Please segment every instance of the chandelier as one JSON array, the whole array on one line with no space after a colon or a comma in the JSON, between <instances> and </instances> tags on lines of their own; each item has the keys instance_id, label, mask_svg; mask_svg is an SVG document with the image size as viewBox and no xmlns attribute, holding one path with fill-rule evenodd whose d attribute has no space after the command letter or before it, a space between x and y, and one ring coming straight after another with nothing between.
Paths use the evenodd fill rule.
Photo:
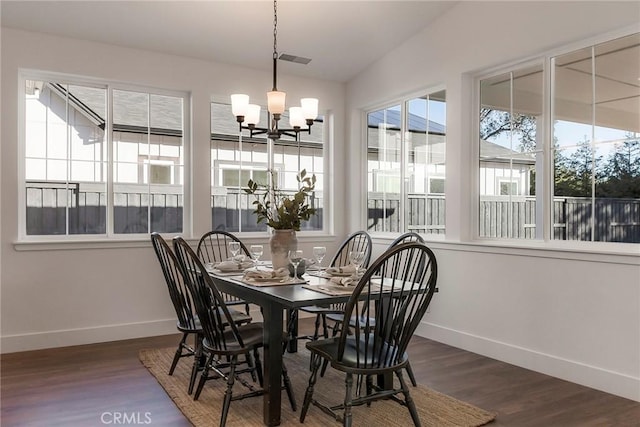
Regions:
<instances>
[{"instance_id":1,"label":"chandelier","mask_svg":"<svg viewBox=\"0 0 640 427\"><path fill-rule=\"evenodd\" d=\"M299 134L301 130L307 130L311 134L311 127L318 114L318 98L301 98L301 106L289 108L289 122L290 128L280 128L279 124L285 109L285 92L277 90L277 62L278 58L277 47L277 1L274 0L273 62L273 90L267 93L267 107L270 118L268 127L258 127L260 116L260 106L256 104L250 104L248 94L231 94L232 112L239 124L240 133L243 129L249 130L251 137L265 133L269 139L276 140L285 135L298 139Z\"/></svg>"}]
</instances>

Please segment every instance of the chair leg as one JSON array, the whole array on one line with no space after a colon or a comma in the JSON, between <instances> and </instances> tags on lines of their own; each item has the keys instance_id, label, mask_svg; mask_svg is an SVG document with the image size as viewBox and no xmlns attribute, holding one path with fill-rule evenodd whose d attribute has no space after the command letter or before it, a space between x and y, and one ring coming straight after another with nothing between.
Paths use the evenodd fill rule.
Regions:
<instances>
[{"instance_id":1,"label":"chair leg","mask_svg":"<svg viewBox=\"0 0 640 427\"><path fill-rule=\"evenodd\" d=\"M306 390L303 405L300 416L300 422L303 423L312 400L313 392L317 377L317 373L321 363L321 359L318 355L312 354L311 359L313 364L310 377L308 386Z\"/></svg>"},{"instance_id":2,"label":"chair leg","mask_svg":"<svg viewBox=\"0 0 640 427\"><path fill-rule=\"evenodd\" d=\"M215 357L211 353L208 357L204 368L199 381L198 386L194 395L194 401L198 400L208 376L211 364L213 363L213 358Z\"/></svg>"},{"instance_id":3,"label":"chair leg","mask_svg":"<svg viewBox=\"0 0 640 427\"><path fill-rule=\"evenodd\" d=\"M189 334L185 332L182 337L181 341L179 343L177 348L170 368L169 373L170 377L172 375L179 360L182 355L182 350L185 344L187 338Z\"/></svg>"},{"instance_id":4,"label":"chair leg","mask_svg":"<svg viewBox=\"0 0 640 427\"><path fill-rule=\"evenodd\" d=\"M411 367L410 362L408 362L406 368L407 373L409 377L411 383L413 387L417 387L417 383L413 372Z\"/></svg>"},{"instance_id":5,"label":"chair leg","mask_svg":"<svg viewBox=\"0 0 640 427\"><path fill-rule=\"evenodd\" d=\"M332 334L332 338L336 336L340 332L340 328L339 326L341 322L336 322L333 327ZM322 368L320 374L323 378L325 374L328 366L328 360L324 359L323 358Z\"/></svg>"},{"instance_id":6,"label":"chair leg","mask_svg":"<svg viewBox=\"0 0 640 427\"><path fill-rule=\"evenodd\" d=\"M322 314L323 335L326 340L329 337L327 323L326 314Z\"/></svg>"},{"instance_id":7,"label":"chair leg","mask_svg":"<svg viewBox=\"0 0 640 427\"><path fill-rule=\"evenodd\" d=\"M203 355L201 340L197 335L196 338L196 350L194 356L194 360L193 362L191 375L188 390L188 394L192 394L193 390L197 376L198 371L206 365L206 358L203 365L202 358L207 356Z\"/></svg>"},{"instance_id":8,"label":"chair leg","mask_svg":"<svg viewBox=\"0 0 640 427\"><path fill-rule=\"evenodd\" d=\"M299 314L297 309L292 309L288 312L289 316L287 320L287 325L286 330L288 338L288 341L292 342L298 339L297 335L295 332L295 326L298 319Z\"/></svg>"},{"instance_id":9,"label":"chair leg","mask_svg":"<svg viewBox=\"0 0 640 427\"><path fill-rule=\"evenodd\" d=\"M355 394L358 398L361 395L363 382L365 378L364 377L366 376L361 375L357 375L356 380L356 385Z\"/></svg>"},{"instance_id":10,"label":"chair leg","mask_svg":"<svg viewBox=\"0 0 640 427\"><path fill-rule=\"evenodd\" d=\"M225 426L228 413L232 397L232 390L235 379L235 373L237 361L237 357L235 354L231 359L230 371L227 378L227 389L225 393L220 423L220 427L224 427Z\"/></svg>"},{"instance_id":11,"label":"chair leg","mask_svg":"<svg viewBox=\"0 0 640 427\"><path fill-rule=\"evenodd\" d=\"M396 371L396 376L398 377L402 391L404 395L406 405L408 408L415 427L421 427L421 423L419 417L414 401L410 395L409 390L405 381L404 380L401 370Z\"/></svg>"},{"instance_id":12,"label":"chair leg","mask_svg":"<svg viewBox=\"0 0 640 427\"><path fill-rule=\"evenodd\" d=\"M253 382L257 382L256 369L256 365L250 352L249 352L245 355L247 366L252 369L251 370L250 374Z\"/></svg>"},{"instance_id":13,"label":"chair leg","mask_svg":"<svg viewBox=\"0 0 640 427\"><path fill-rule=\"evenodd\" d=\"M315 322L315 327L314 331L313 338L314 341L318 339L319 337L319 333L321 318L321 314L317 314Z\"/></svg>"},{"instance_id":14,"label":"chair leg","mask_svg":"<svg viewBox=\"0 0 640 427\"><path fill-rule=\"evenodd\" d=\"M370 375L366 375L366 390L367 396L371 395L373 391L373 377ZM366 403L369 408L371 405L371 401L370 401Z\"/></svg>"},{"instance_id":15,"label":"chair leg","mask_svg":"<svg viewBox=\"0 0 640 427\"><path fill-rule=\"evenodd\" d=\"M324 377L325 374L329 363L330 362L326 359L321 359L323 360L322 365L321 374L320 372L321 377Z\"/></svg>"},{"instance_id":16,"label":"chair leg","mask_svg":"<svg viewBox=\"0 0 640 427\"><path fill-rule=\"evenodd\" d=\"M255 364L253 367L252 373L252 377L256 376L257 375L258 382L261 388L262 386L263 388L264 384L262 366L259 353L257 348L255 349L254 350Z\"/></svg>"},{"instance_id":17,"label":"chair leg","mask_svg":"<svg viewBox=\"0 0 640 427\"><path fill-rule=\"evenodd\" d=\"M297 409L297 405L293 391L293 389L288 373L287 368L283 362L282 368L282 372L284 387L286 391L293 411L295 412Z\"/></svg>"},{"instance_id":18,"label":"chair leg","mask_svg":"<svg viewBox=\"0 0 640 427\"><path fill-rule=\"evenodd\" d=\"M353 374L347 372L345 382L346 390L344 402L344 406L343 427L352 427L352 415L351 411L352 407L352 394L353 378Z\"/></svg>"}]
</instances>

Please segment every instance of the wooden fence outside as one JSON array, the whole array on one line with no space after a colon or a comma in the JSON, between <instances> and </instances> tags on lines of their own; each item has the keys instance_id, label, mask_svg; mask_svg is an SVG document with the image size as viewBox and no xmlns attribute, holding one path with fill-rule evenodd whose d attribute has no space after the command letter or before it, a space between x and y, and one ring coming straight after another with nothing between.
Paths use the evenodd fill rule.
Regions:
<instances>
[{"instance_id":1,"label":"wooden fence outside","mask_svg":"<svg viewBox=\"0 0 640 427\"><path fill-rule=\"evenodd\" d=\"M27 209L27 235L66 234L67 211L69 220L69 234L106 234L106 193L102 184L76 183L68 187L63 184L28 182L26 191ZM141 189L148 190L147 186L131 184L118 186L114 196L114 233L182 232L183 200L181 187L164 186L153 189L151 196ZM479 208L479 229L481 237L528 239L535 239L535 197L486 196L482 198ZM594 241L640 243L640 199L597 198L594 207L595 220ZM252 203L255 197L241 192L224 189L222 193L211 195L212 228L233 231L266 231L266 224L256 224ZM560 240L591 240L591 198L554 198L554 225L553 238ZM425 234L445 234L445 195L410 194L407 201L404 222L407 230ZM400 199L380 194L370 194L368 202L368 231L401 232ZM315 197L311 202L318 212L311 220L303 225L304 231L321 229L323 221L323 198ZM150 219L151 230L147 227Z\"/></svg>"}]
</instances>

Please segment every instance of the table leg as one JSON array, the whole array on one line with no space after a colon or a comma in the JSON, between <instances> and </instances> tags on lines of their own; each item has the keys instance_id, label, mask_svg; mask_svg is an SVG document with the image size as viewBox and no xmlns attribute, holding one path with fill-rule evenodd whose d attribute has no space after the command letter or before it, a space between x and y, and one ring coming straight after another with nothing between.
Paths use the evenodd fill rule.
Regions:
<instances>
[{"instance_id":1,"label":"table leg","mask_svg":"<svg viewBox=\"0 0 640 427\"><path fill-rule=\"evenodd\" d=\"M280 424L281 420L281 401L282 359L283 307L273 303L269 303L263 310L264 332L263 340L264 344L264 383L265 393L263 399L263 421L266 426L276 426Z\"/></svg>"}]
</instances>

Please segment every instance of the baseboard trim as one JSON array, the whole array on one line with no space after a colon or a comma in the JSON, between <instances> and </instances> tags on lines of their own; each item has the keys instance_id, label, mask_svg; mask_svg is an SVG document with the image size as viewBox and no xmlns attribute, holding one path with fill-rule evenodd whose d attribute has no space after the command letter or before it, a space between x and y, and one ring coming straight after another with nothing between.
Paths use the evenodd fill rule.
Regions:
<instances>
[{"instance_id":1,"label":"baseboard trim","mask_svg":"<svg viewBox=\"0 0 640 427\"><path fill-rule=\"evenodd\" d=\"M416 334L423 337L521 367L592 388L629 399L640 402L640 379L627 375L544 353L448 328L427 322L422 322L417 329Z\"/></svg>"},{"instance_id":2,"label":"baseboard trim","mask_svg":"<svg viewBox=\"0 0 640 427\"><path fill-rule=\"evenodd\" d=\"M0 353L9 353L50 348L89 344L170 334L177 333L175 319L165 319L153 321L103 326L95 327L51 331L23 334L7 335L0 337Z\"/></svg>"},{"instance_id":3,"label":"baseboard trim","mask_svg":"<svg viewBox=\"0 0 640 427\"><path fill-rule=\"evenodd\" d=\"M154 321L102 326L97 327L50 331L34 333L7 335L0 337L0 354L34 350L90 344L171 334L176 333L176 319L164 319ZM254 321L263 321L259 307L251 305L250 314ZM308 313L300 312L300 318L311 317Z\"/></svg>"}]
</instances>

